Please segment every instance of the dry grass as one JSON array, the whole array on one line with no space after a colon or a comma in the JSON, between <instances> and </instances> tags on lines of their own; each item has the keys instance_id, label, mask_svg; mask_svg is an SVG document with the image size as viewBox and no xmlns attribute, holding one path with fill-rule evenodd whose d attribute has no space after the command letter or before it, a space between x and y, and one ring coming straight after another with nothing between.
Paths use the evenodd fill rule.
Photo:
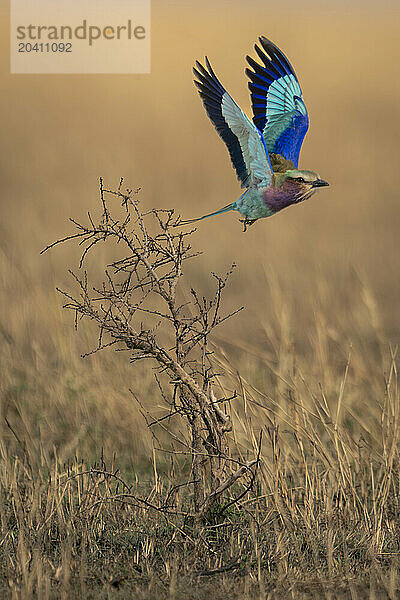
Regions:
<instances>
[{"instance_id":1,"label":"dry grass","mask_svg":"<svg viewBox=\"0 0 400 600\"><path fill-rule=\"evenodd\" d=\"M254 1L252 18L243 20L243 5L234 3L226 16L224 5L164 4L153 0L153 73L149 76L8 76L7 53L4 49L0 103L3 125L1 170L2 210L0 252L1 480L1 535L0 582L3 594L15 598L132 597L345 598L397 598L400 543L397 351L399 336L398 300L400 291L398 234L400 221L397 187L399 88L397 69L399 9L348 5L330 9L293 4L272 8ZM114 478L85 472L104 455L108 472L118 467L124 481L154 501L168 489L169 460L155 455L162 488L155 489L152 439L127 389L131 386L154 413L161 414L151 373L120 355L106 352L81 361L80 356L95 340L90 326L76 334L53 288L69 286L65 267L77 265L74 250L60 249L50 256L38 257L42 246L68 231L67 217L80 217L97 205L97 179L102 174L109 186L117 185L121 175L134 187L141 186L145 205L177 208L187 218L226 204L240 193L224 149L209 124L190 80L193 60L207 53L225 85L246 110L249 106L243 73L244 57L259 33L271 36L294 59L312 118L300 163L319 172L332 186L306 203L255 225L244 236L233 214L200 224L196 244L207 251L187 275L207 293L209 270L224 271L235 260L239 266L229 289L227 310L243 303L247 311L225 326L215 341L223 375L221 386L241 393L232 408L237 440L244 454L251 454L261 428L264 432L264 452L257 497L220 527L204 526L206 544L188 539L190 531L134 503L127 506L109 498L121 493ZM207 576L196 573L234 563L232 571ZM3 11L2 39L7 42L7 15Z\"/></svg>"}]
</instances>

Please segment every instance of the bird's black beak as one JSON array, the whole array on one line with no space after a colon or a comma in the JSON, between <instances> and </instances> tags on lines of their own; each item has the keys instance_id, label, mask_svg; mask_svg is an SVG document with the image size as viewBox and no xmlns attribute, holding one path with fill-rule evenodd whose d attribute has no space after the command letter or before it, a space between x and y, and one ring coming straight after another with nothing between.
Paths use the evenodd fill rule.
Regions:
<instances>
[{"instance_id":1,"label":"bird's black beak","mask_svg":"<svg viewBox=\"0 0 400 600\"><path fill-rule=\"evenodd\" d=\"M326 181L321 179L317 179L319 180L314 181L312 185L312 187L320 187L329 186L329 183Z\"/></svg>"}]
</instances>

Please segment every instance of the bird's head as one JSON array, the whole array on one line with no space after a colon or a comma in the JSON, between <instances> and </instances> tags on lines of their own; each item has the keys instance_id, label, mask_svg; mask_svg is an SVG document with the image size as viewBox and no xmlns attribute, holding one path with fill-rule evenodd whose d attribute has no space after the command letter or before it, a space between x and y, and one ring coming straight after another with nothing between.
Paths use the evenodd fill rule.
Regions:
<instances>
[{"instance_id":1,"label":"bird's head","mask_svg":"<svg viewBox=\"0 0 400 600\"><path fill-rule=\"evenodd\" d=\"M316 173L308 170L288 169L286 171L275 173L275 183L281 190L283 195L287 199L285 205L296 204L310 198L317 190L317 188L330 185Z\"/></svg>"},{"instance_id":2,"label":"bird's head","mask_svg":"<svg viewBox=\"0 0 400 600\"><path fill-rule=\"evenodd\" d=\"M295 182L310 189L327 186L329 183L323 179L316 173L313 171L308 171L296 169L290 169L284 173L284 181L291 182L289 183Z\"/></svg>"},{"instance_id":3,"label":"bird's head","mask_svg":"<svg viewBox=\"0 0 400 600\"><path fill-rule=\"evenodd\" d=\"M328 182L320 178L318 174L312 171L306 170L291 169L293 170L287 170L283 175L283 183L286 182L290 183L297 184L304 189L313 190L319 187L329 186Z\"/></svg>"}]
</instances>

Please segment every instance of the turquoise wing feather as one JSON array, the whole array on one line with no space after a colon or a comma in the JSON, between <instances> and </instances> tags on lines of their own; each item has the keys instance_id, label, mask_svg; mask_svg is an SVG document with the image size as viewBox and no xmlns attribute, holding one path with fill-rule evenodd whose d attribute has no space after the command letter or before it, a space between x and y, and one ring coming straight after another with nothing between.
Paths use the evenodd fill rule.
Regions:
<instances>
[{"instance_id":1,"label":"turquoise wing feather","mask_svg":"<svg viewBox=\"0 0 400 600\"><path fill-rule=\"evenodd\" d=\"M196 78L195 82L207 113L227 147L234 167L243 187L266 187L271 184L272 174L272 169L263 135L251 120L245 114L225 89L216 76L207 58L205 67L197 61L194 70Z\"/></svg>"},{"instance_id":2,"label":"turquoise wing feather","mask_svg":"<svg viewBox=\"0 0 400 600\"><path fill-rule=\"evenodd\" d=\"M298 166L300 149L309 126L309 120L300 85L293 68L283 53L270 41L264 37L259 37L261 48L255 44L255 50L262 63L257 63L253 58L246 56L247 60L252 69L247 68L246 73L250 79L249 87L251 94L253 113L253 121L257 127L263 134L269 153L280 154Z\"/></svg>"}]
</instances>

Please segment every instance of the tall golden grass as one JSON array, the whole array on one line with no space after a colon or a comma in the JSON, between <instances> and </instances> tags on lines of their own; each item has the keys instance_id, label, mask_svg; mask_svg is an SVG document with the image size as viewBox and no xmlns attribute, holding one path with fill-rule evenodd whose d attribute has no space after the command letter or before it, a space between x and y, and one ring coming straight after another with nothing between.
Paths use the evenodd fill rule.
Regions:
<instances>
[{"instance_id":1,"label":"tall golden grass","mask_svg":"<svg viewBox=\"0 0 400 600\"><path fill-rule=\"evenodd\" d=\"M273 444L265 448L261 495L272 497L282 528L316 530L319 516L314 503L328 497L331 509L346 489L346 518L360 522L358 545L372 552L373 559L362 575L389 555L390 570L375 570L382 588L393 599L396 593L396 526L381 512L389 494L394 502L393 473L398 467L397 345L399 338L400 255L399 250L400 207L398 197L399 79L397 73L399 10L354 4L326 7L291 2L273 7L261 2L243 3L168 3L152 2L152 75L100 76L13 76L8 74L8 16L2 8L2 71L0 103L2 118L0 283L1 439L3 499L0 506L5 516L7 502L26 476L26 460L41 478L62 469L66 461L95 461L102 453L127 473L150 473L154 467L151 436L127 388L137 389L151 411L160 411L151 373L139 366L131 367L123 355L105 352L83 360L79 356L95 343L95 332L83 325L78 335L54 288L70 286L65 267L77 265L76 249L63 247L44 257L38 254L47 243L69 232L68 219L95 210L99 175L113 188L122 176L131 187L141 187L142 202L150 207L174 207L189 219L233 201L240 192L226 152L206 116L192 84L191 65L206 53L225 86L246 111L250 112L243 60L260 33L271 37L291 59L300 78L311 121L300 164L319 172L332 186L307 202L259 223L243 234L235 215L226 215L200 223L195 243L206 252L188 272L193 282L208 292L207 272L224 270L235 260L239 267L231 283L227 308L243 304L247 310L223 328L215 342L226 379L220 384L241 392L240 403L234 406L237 437L245 452L251 452L260 428L273 433L279 425L280 455L275 457ZM20 533L13 540L16 563L4 563L14 597L30 597L33 573L41 569L41 597L49 597L58 563L41 565L40 557L26 559L27 538L23 532L35 525L16 507ZM336 573L335 528L331 524L324 543L329 575ZM296 509L290 479L296 473L307 503ZM279 553L279 575L297 574L282 548ZM64 488L58 485L48 489L50 503L57 512ZM42 483L26 478L25 486L34 500ZM316 574L318 549L309 541L313 561L309 570ZM2 524L3 541L8 533L7 518ZM58 511L58 519L67 528L68 519ZM64 597L69 597L68 581L63 579ZM289 543L277 530L279 544Z\"/></svg>"}]
</instances>

